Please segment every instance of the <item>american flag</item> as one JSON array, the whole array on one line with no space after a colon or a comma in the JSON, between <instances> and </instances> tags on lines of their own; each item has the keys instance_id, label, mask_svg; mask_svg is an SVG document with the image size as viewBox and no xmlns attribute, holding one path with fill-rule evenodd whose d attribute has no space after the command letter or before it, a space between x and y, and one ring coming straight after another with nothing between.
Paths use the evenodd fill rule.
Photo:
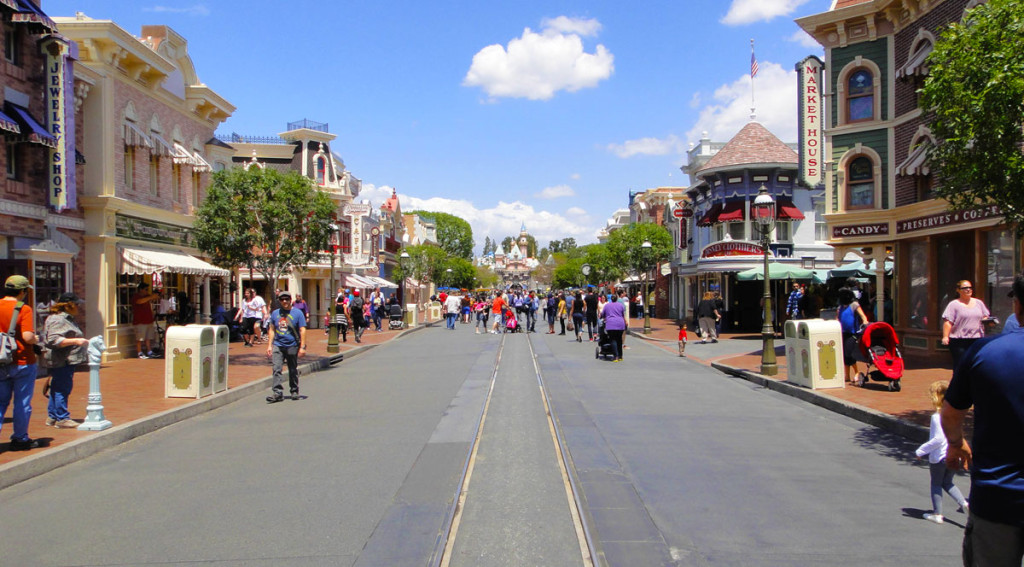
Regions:
<instances>
[{"instance_id":1,"label":"american flag","mask_svg":"<svg viewBox=\"0 0 1024 567\"><path fill-rule=\"evenodd\" d=\"M752 78L756 77L759 67L754 53L752 50L751 58L751 62L750 73Z\"/></svg>"}]
</instances>

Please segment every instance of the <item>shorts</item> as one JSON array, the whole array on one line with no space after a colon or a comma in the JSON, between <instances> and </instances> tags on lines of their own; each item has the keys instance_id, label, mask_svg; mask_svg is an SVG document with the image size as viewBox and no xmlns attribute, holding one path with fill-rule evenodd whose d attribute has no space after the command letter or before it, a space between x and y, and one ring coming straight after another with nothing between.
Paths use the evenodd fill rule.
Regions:
<instances>
[{"instance_id":1,"label":"shorts","mask_svg":"<svg viewBox=\"0 0 1024 567\"><path fill-rule=\"evenodd\" d=\"M254 334L254 330L257 322L261 320L260 318L252 317L245 317L243 320L243 334L250 335Z\"/></svg>"},{"instance_id":2,"label":"shorts","mask_svg":"<svg viewBox=\"0 0 1024 567\"><path fill-rule=\"evenodd\" d=\"M852 333L846 333L842 333L843 343L843 357L845 366L853 366L857 361L857 353L859 350L859 342L856 335Z\"/></svg>"},{"instance_id":3,"label":"shorts","mask_svg":"<svg viewBox=\"0 0 1024 567\"><path fill-rule=\"evenodd\" d=\"M138 324L134 325L135 332L137 340L154 340L156 335L154 325L150 323L148 324Z\"/></svg>"}]
</instances>

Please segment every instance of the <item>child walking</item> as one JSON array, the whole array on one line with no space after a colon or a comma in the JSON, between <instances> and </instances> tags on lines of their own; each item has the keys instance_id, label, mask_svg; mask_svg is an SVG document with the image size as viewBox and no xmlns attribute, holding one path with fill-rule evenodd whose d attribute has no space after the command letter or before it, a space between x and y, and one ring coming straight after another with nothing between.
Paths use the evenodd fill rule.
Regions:
<instances>
[{"instance_id":1,"label":"child walking","mask_svg":"<svg viewBox=\"0 0 1024 567\"><path fill-rule=\"evenodd\" d=\"M932 512L924 514L923 518L941 525L944 521L942 513L942 493L944 489L960 506L959 511L966 514L968 510L968 502L953 482L955 472L946 467L945 461L948 444L940 424L939 409L943 402L948 386L947 381L936 381L931 384L929 390L936 412L931 416L930 425L930 439L916 450L917 457L922 458L927 455L929 460L931 486Z\"/></svg>"},{"instance_id":2,"label":"child walking","mask_svg":"<svg viewBox=\"0 0 1024 567\"><path fill-rule=\"evenodd\" d=\"M685 348L688 341L688 337L687 330L685 322L680 322L679 326L678 347L679 357L685 357Z\"/></svg>"}]
</instances>

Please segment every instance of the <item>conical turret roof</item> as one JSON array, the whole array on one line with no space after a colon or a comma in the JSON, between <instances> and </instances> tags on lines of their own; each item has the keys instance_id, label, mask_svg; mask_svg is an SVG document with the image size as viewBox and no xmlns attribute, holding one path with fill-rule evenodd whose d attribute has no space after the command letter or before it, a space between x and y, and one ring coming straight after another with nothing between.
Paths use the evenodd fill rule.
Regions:
<instances>
[{"instance_id":1,"label":"conical turret roof","mask_svg":"<svg viewBox=\"0 0 1024 567\"><path fill-rule=\"evenodd\" d=\"M717 170L732 169L745 165L758 164L775 164L796 166L799 157L794 151L758 122L750 122L739 131L726 145L705 164L696 171L696 175L707 174Z\"/></svg>"}]
</instances>

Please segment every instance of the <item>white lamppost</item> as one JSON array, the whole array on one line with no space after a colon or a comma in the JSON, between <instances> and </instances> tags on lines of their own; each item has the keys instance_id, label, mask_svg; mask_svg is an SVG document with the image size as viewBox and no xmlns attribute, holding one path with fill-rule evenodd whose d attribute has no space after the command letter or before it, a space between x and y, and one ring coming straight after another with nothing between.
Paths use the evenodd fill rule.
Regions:
<instances>
[{"instance_id":1,"label":"white lamppost","mask_svg":"<svg viewBox=\"0 0 1024 567\"><path fill-rule=\"evenodd\" d=\"M764 256L764 286L763 290L764 316L762 331L763 346L762 351L761 374L768 376L774 376L778 373L774 344L774 329L772 323L772 313L769 265L770 242L770 233L774 226L776 217L776 205L764 184L762 184L751 209L751 214L761 229L761 240Z\"/></svg>"},{"instance_id":2,"label":"white lamppost","mask_svg":"<svg viewBox=\"0 0 1024 567\"><path fill-rule=\"evenodd\" d=\"M650 270L652 243L646 239L641 245L641 251L643 263L644 275L644 294L643 299L644 323L643 334L649 334L652 332L650 318L648 279L648 274Z\"/></svg>"}]
</instances>

